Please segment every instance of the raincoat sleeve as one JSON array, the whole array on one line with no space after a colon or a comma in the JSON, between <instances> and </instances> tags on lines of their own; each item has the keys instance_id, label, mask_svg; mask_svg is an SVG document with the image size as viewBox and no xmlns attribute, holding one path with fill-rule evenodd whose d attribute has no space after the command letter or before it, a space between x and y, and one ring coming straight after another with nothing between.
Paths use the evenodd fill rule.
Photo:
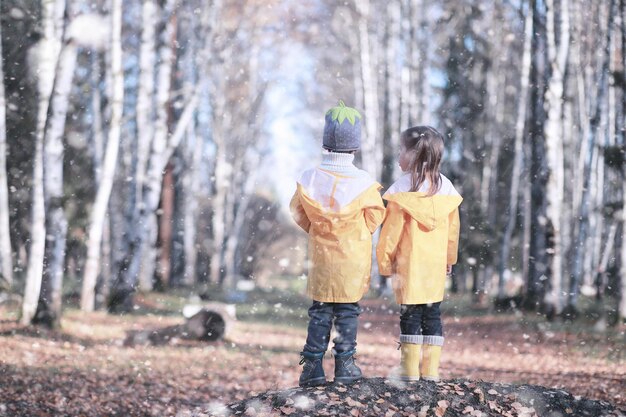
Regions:
<instances>
[{"instance_id":1,"label":"raincoat sleeve","mask_svg":"<svg viewBox=\"0 0 626 417\"><path fill-rule=\"evenodd\" d=\"M387 206L385 214L385 218L377 246L376 251L379 270L380 275L386 276L393 275L394 271L395 256L404 225L404 213L396 203L390 201Z\"/></svg>"},{"instance_id":2,"label":"raincoat sleeve","mask_svg":"<svg viewBox=\"0 0 626 417\"><path fill-rule=\"evenodd\" d=\"M385 208L381 196L377 190L373 192L371 202L364 210L364 216L367 228L373 234L375 231L381 224L383 220L385 212Z\"/></svg>"},{"instance_id":3,"label":"raincoat sleeve","mask_svg":"<svg viewBox=\"0 0 626 417\"><path fill-rule=\"evenodd\" d=\"M293 196L290 203L290 209L292 216L294 220L304 231L308 233L311 223L305 211L303 206L300 201L299 193L296 191Z\"/></svg>"},{"instance_id":4,"label":"raincoat sleeve","mask_svg":"<svg viewBox=\"0 0 626 417\"><path fill-rule=\"evenodd\" d=\"M449 218L448 240L447 257L447 265L453 265L457 263L458 250L458 246L460 226L459 210L457 206L454 211L450 213Z\"/></svg>"}]
</instances>

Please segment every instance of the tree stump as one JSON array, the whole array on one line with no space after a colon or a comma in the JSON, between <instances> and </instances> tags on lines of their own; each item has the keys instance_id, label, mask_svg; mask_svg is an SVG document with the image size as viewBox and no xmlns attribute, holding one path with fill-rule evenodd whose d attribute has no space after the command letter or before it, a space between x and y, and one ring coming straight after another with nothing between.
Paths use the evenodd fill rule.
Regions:
<instances>
[{"instance_id":1,"label":"tree stump","mask_svg":"<svg viewBox=\"0 0 626 417\"><path fill-rule=\"evenodd\" d=\"M228 334L233 323L236 319L235 314L235 306L233 305L218 303L210 303L199 306L187 305L183 310L183 315L188 318L185 324L185 329L190 338L208 341L216 341L224 338Z\"/></svg>"}]
</instances>

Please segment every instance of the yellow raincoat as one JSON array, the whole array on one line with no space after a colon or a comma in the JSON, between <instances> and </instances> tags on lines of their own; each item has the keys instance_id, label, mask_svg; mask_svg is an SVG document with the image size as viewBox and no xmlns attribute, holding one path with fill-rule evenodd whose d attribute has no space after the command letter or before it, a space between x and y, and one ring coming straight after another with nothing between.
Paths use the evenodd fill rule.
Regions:
<instances>
[{"instance_id":1,"label":"yellow raincoat","mask_svg":"<svg viewBox=\"0 0 626 417\"><path fill-rule=\"evenodd\" d=\"M372 248L372 234L381 223L384 215L384 206L379 192L381 185L371 180L362 170L356 177L318 169L306 171L303 178L314 176L315 180L302 180L298 182L296 191L291 201L290 208L295 221L305 231L309 234L309 245L308 252L310 264L307 285L307 295L316 301L324 302L347 303L358 302L369 289L371 268Z\"/></svg>"},{"instance_id":2,"label":"yellow raincoat","mask_svg":"<svg viewBox=\"0 0 626 417\"><path fill-rule=\"evenodd\" d=\"M393 187L382 197L388 201L384 222L377 247L377 257L380 275L393 275L393 287L397 304L425 304L443 301L446 275L446 265L454 265L457 261L457 255L460 224L458 208L463 199L456 191L448 179L442 176L443 182L441 190L435 195L427 197L425 192L406 192L401 189L406 188L407 176L400 179L397 183L404 181L405 186Z\"/></svg>"}]
</instances>

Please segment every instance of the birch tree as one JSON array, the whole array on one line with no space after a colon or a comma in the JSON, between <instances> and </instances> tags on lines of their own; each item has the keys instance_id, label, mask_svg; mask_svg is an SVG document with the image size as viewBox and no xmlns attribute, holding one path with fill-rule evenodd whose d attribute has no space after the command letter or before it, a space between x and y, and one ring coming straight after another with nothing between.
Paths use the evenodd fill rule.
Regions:
<instances>
[{"instance_id":1,"label":"birch tree","mask_svg":"<svg viewBox=\"0 0 626 417\"><path fill-rule=\"evenodd\" d=\"M87 257L84 272L81 296L81 310L86 311L93 311L95 304L95 287L100 266L102 238L105 226L106 214L113 183L118 154L122 121L124 93L124 77L122 65L122 49L121 38L122 16L122 0L112 0L110 11L110 68L112 84L110 102L111 116L105 153L90 222L88 234L87 249Z\"/></svg>"},{"instance_id":2,"label":"birch tree","mask_svg":"<svg viewBox=\"0 0 626 417\"><path fill-rule=\"evenodd\" d=\"M37 309L33 322L45 325L52 328L58 327L60 322L63 278L65 262L65 250L67 227L67 221L64 210L63 199L64 195L63 188L64 134L67 111L69 104L69 98L76 61L76 46L70 32L65 30L68 24L64 24L63 36L65 40L59 56L55 72L55 77L44 132L44 146L43 150L45 221L46 239L42 282Z\"/></svg>"},{"instance_id":3,"label":"birch tree","mask_svg":"<svg viewBox=\"0 0 626 417\"><path fill-rule=\"evenodd\" d=\"M546 70L544 66L545 60L542 54L541 44L545 44L546 30L545 14L536 0L531 0L531 7L533 11L533 34L531 46L532 56L530 74L530 110L529 131L531 147L529 172L530 188L530 202L528 219L529 231L529 260L524 299L524 307L531 309L539 309L545 297L548 264L547 251L546 206L545 190L547 181L547 174L545 156L545 144L542 127L546 118L544 106L546 83Z\"/></svg>"},{"instance_id":4,"label":"birch tree","mask_svg":"<svg viewBox=\"0 0 626 417\"><path fill-rule=\"evenodd\" d=\"M379 178L380 164L380 155L377 151L378 119L378 109L379 103L378 96L377 61L377 56L374 52L368 27L368 23L372 17L372 5L369 0L355 0L355 4L357 15L357 24L361 70L361 76L363 91L363 110L365 117L365 129L362 133L361 148L362 168L369 173L375 178Z\"/></svg>"},{"instance_id":5,"label":"birch tree","mask_svg":"<svg viewBox=\"0 0 626 417\"><path fill-rule=\"evenodd\" d=\"M622 226L621 249L620 256L621 264L619 274L620 278L619 309L619 316L623 323L626 319L626 161L622 161L621 171L622 177ZM622 135L622 146L626 148L626 0L620 0L621 29L622 57L622 101L621 105L622 109L621 117Z\"/></svg>"},{"instance_id":6,"label":"birch tree","mask_svg":"<svg viewBox=\"0 0 626 417\"><path fill-rule=\"evenodd\" d=\"M204 113L202 120L199 116L196 122L189 125L187 135L188 147L193 154L191 158L191 167L185 173L184 184L186 184L184 214L184 272L182 280L183 285L189 286L195 284L197 275L196 267L198 251L197 241L199 237L198 226L198 216L202 214L199 209L199 202L201 194L201 175L203 166L205 142L207 133L211 128L210 111L202 111L203 106L199 106L199 114ZM212 55L212 46L217 32L216 28L222 7L221 0L212 1L212 7L203 9L199 26L194 33L194 39L190 41L193 46L187 57L193 60L193 66L195 67L196 83L200 85L200 91L203 96L201 101L206 105L211 101L208 92L209 81L207 73L201 70L211 65ZM208 172L213 172L213 168L209 167Z\"/></svg>"},{"instance_id":7,"label":"birch tree","mask_svg":"<svg viewBox=\"0 0 626 417\"><path fill-rule=\"evenodd\" d=\"M574 249L572 274L570 278L567 305L567 310L573 315L577 309L577 305L579 293L579 286L582 280L585 245L588 234L588 223L590 212L590 188L589 190L594 151L600 131L600 125L603 111L605 107L604 103L608 88L608 75L610 54L613 30L607 29L601 57L601 64L597 78L597 85L598 91L589 123L588 133L586 137L588 153L585 163L582 178L582 194L578 216L580 220L578 235L576 239ZM614 16L613 12L615 0L610 0L608 5L607 22L606 28L611 28Z\"/></svg>"},{"instance_id":8,"label":"birch tree","mask_svg":"<svg viewBox=\"0 0 626 417\"><path fill-rule=\"evenodd\" d=\"M501 244L499 264L499 276L497 298L502 299L505 295L505 282L510 272L509 266L511 249L511 241L518 218L518 205L520 189L520 180L524 157L524 137L528 102L529 80L531 61L531 47L533 28L533 10L528 1L524 21L524 35L521 72L520 71L519 105L515 123L514 140L514 158L511 173L511 180L508 206L505 210L506 218L506 224Z\"/></svg>"},{"instance_id":9,"label":"birch tree","mask_svg":"<svg viewBox=\"0 0 626 417\"><path fill-rule=\"evenodd\" d=\"M21 320L23 324L30 324L35 315L40 294L44 264L44 260L46 240L46 216L44 198L44 138L50 97L52 93L56 64L61 47L62 35L64 24L65 0L50 1L42 0L41 5L41 23L43 36L39 43L33 47L29 59L36 68L38 97L37 120L35 135L35 145L33 162L31 238Z\"/></svg>"},{"instance_id":10,"label":"birch tree","mask_svg":"<svg viewBox=\"0 0 626 417\"><path fill-rule=\"evenodd\" d=\"M622 166L623 175L622 190L622 195L623 205L621 213L622 230L621 247L621 251L620 255L621 261L621 267L619 273L620 290L619 305L618 307L619 311L619 318L623 323L626 319L626 203L623 201L626 201L626 167Z\"/></svg>"},{"instance_id":11,"label":"birch tree","mask_svg":"<svg viewBox=\"0 0 626 417\"><path fill-rule=\"evenodd\" d=\"M545 105L547 109L547 118L544 128L544 135L546 146L546 158L548 173L548 179L546 191L547 201L547 207L546 211L549 231L551 238L549 248L551 253L550 286L546 302L558 315L563 307L562 283L563 256L562 231L562 204L564 197L563 137L564 133L563 118L563 97L569 50L569 0L561 0L557 11L554 0L546 0L547 42L548 61L550 68L550 77L545 95ZM560 33L557 39L557 27Z\"/></svg>"},{"instance_id":12,"label":"birch tree","mask_svg":"<svg viewBox=\"0 0 626 417\"><path fill-rule=\"evenodd\" d=\"M4 289L10 289L13 284L13 270L12 253L10 235L9 210L6 164L6 156L7 152L6 141L6 105L4 85L3 57L2 52L2 46L0 42L0 229L4 231L0 236L0 292ZM2 39L2 24L0 20L0 40Z\"/></svg>"},{"instance_id":13,"label":"birch tree","mask_svg":"<svg viewBox=\"0 0 626 417\"><path fill-rule=\"evenodd\" d=\"M398 81L401 77L401 73L398 69L397 61L401 59L399 51L400 47L401 11L400 1L393 1L388 4L385 22L385 31L384 48L386 55L383 80L383 115L382 145L383 155L380 179L382 185L386 188L392 184L398 173L398 164L396 160L400 143L399 136L402 128L400 124L401 116L400 109L401 105L400 101L401 95Z\"/></svg>"}]
</instances>

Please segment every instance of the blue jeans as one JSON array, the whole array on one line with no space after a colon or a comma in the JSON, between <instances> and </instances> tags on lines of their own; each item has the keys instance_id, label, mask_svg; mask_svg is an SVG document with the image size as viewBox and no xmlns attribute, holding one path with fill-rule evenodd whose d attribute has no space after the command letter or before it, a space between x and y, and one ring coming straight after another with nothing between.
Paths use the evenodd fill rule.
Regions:
<instances>
[{"instance_id":1,"label":"blue jeans","mask_svg":"<svg viewBox=\"0 0 626 417\"><path fill-rule=\"evenodd\" d=\"M337 332L337 337L333 340L335 355L355 350L358 322L358 317L361 313L361 309L357 303L326 303L314 301L308 312L309 318L308 333L305 345L303 351L309 353L318 354L322 354L327 350L333 321Z\"/></svg>"},{"instance_id":2,"label":"blue jeans","mask_svg":"<svg viewBox=\"0 0 626 417\"><path fill-rule=\"evenodd\" d=\"M401 313L400 322L401 334L410 335L424 335L443 336L443 330L441 318L440 306L441 302L430 304L405 304L401 305Z\"/></svg>"}]
</instances>

